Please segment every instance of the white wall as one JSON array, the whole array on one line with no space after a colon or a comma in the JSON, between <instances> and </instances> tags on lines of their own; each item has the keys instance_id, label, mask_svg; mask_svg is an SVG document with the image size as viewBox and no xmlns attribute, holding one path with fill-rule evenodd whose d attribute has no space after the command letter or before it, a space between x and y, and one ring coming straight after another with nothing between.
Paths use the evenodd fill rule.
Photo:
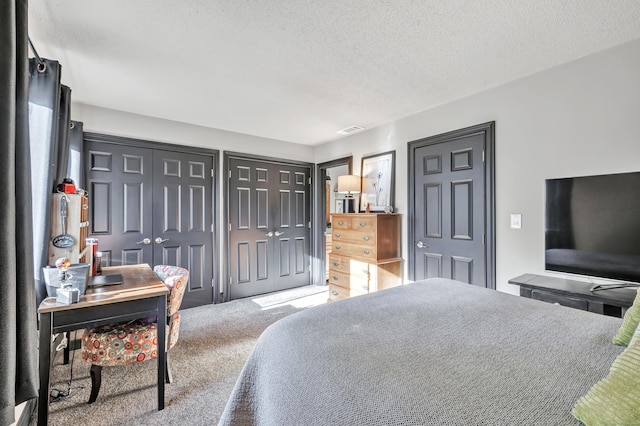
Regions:
<instances>
[{"instance_id":1,"label":"white wall","mask_svg":"<svg viewBox=\"0 0 640 426\"><path fill-rule=\"evenodd\" d=\"M315 162L322 162L352 154L354 158L354 174L359 174L361 156L396 149L396 210L403 214L403 235L407 235L407 142L489 121L496 121L496 230L497 290L518 294L518 287L507 283L508 279L527 272L544 273L544 178L632 171L640 171L640 78L640 40L639 40L441 106L347 138L316 147ZM516 230L509 228L510 213L522 213L522 229ZM407 238L403 238L403 257L407 260Z\"/></svg>"},{"instance_id":2,"label":"white wall","mask_svg":"<svg viewBox=\"0 0 640 426\"><path fill-rule=\"evenodd\" d=\"M73 103L71 112L72 120L83 122L83 131L135 138L145 140L237 152L309 162L313 162L313 147L270 139L172 121L77 103Z\"/></svg>"}]
</instances>

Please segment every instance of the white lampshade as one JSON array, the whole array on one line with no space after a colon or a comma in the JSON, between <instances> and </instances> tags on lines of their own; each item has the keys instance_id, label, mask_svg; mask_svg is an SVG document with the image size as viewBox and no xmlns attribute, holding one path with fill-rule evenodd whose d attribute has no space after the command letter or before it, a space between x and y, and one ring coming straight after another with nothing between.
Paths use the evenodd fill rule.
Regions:
<instances>
[{"instance_id":1,"label":"white lampshade","mask_svg":"<svg viewBox=\"0 0 640 426\"><path fill-rule=\"evenodd\" d=\"M361 180L360 176L354 175L344 175L338 177L338 192L341 193L351 194L356 193L360 193L361 187Z\"/></svg>"}]
</instances>

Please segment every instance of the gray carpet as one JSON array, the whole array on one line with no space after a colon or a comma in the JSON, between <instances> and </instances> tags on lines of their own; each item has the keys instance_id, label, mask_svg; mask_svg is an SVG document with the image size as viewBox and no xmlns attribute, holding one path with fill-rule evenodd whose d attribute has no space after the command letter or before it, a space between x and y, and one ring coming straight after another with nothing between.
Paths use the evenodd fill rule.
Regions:
<instances>
[{"instance_id":1,"label":"gray carpet","mask_svg":"<svg viewBox=\"0 0 640 426\"><path fill-rule=\"evenodd\" d=\"M264 329L277 320L310 306L325 303L327 296L327 287L307 286L287 291L215 305L182 310L180 337L178 342L171 352L171 359L174 382L166 386L165 410L157 411L156 369L158 364L155 360L125 367L107 367L103 368L102 385L97 401L92 405L87 405L91 386L89 374L90 364L82 359L81 350L76 350L73 366L73 379L69 396L50 404L49 425L216 425L241 369L255 342ZM62 365L62 352L57 352L51 379L52 387L66 390L70 371L69 365ZM29 424L36 425L35 413Z\"/></svg>"}]
</instances>

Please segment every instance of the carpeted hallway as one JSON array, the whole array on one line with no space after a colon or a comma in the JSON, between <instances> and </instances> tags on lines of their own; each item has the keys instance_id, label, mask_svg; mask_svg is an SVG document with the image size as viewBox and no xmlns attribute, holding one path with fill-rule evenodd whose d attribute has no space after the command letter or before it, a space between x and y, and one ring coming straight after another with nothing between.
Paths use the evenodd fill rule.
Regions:
<instances>
[{"instance_id":1,"label":"carpeted hallway","mask_svg":"<svg viewBox=\"0 0 640 426\"><path fill-rule=\"evenodd\" d=\"M279 319L312 306L325 303L327 298L327 287L308 286L277 293L232 301L227 303L183 310L179 340L171 352L171 362L174 382L166 386L165 410L157 412L156 369L158 364L155 360L125 367L104 367L102 385L97 401L92 405L87 404L91 385L89 375L90 364L82 359L81 350L76 350L73 366L73 379L69 396L50 404L49 425L216 425L239 373L256 340L265 328ZM58 352L55 357L51 383L51 387L66 391L70 373L69 365L62 365L62 352ZM35 413L29 424L36 425Z\"/></svg>"}]
</instances>

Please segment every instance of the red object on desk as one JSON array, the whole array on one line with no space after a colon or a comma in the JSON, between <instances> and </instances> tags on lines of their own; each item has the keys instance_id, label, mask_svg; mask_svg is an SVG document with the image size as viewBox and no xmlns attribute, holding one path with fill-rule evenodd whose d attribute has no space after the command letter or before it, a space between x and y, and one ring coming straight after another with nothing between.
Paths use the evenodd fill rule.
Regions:
<instances>
[{"instance_id":1,"label":"red object on desk","mask_svg":"<svg viewBox=\"0 0 640 426\"><path fill-rule=\"evenodd\" d=\"M62 183L58 184L56 188L58 192L60 192L68 194L75 194L76 192L76 187L72 179L68 178L64 178L66 179L63 179Z\"/></svg>"}]
</instances>

